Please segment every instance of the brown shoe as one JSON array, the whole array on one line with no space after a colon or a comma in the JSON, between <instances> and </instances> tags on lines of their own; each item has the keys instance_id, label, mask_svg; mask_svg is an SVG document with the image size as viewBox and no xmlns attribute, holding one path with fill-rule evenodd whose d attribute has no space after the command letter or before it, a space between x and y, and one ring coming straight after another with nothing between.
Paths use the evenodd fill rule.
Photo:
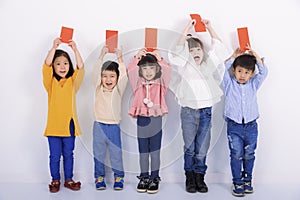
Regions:
<instances>
[{"instance_id":1,"label":"brown shoe","mask_svg":"<svg viewBox=\"0 0 300 200\"><path fill-rule=\"evenodd\" d=\"M51 184L49 184L49 190L51 193L55 193L59 191L60 187L60 181L58 180L52 180Z\"/></svg>"},{"instance_id":2,"label":"brown shoe","mask_svg":"<svg viewBox=\"0 0 300 200\"><path fill-rule=\"evenodd\" d=\"M65 187L75 191L80 190L81 186L81 184L78 180L78 182L74 182L73 180L69 180L65 181L64 185Z\"/></svg>"}]
</instances>

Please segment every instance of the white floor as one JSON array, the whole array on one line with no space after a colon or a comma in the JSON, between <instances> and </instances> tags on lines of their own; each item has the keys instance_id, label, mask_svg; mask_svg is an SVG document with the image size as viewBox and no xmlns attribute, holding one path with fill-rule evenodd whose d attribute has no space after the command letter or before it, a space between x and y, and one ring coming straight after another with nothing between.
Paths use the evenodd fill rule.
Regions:
<instances>
[{"instance_id":1,"label":"white floor","mask_svg":"<svg viewBox=\"0 0 300 200\"><path fill-rule=\"evenodd\" d=\"M232 200L236 199L255 200L300 200L300 188L295 185L255 185L255 192L244 197L235 197L231 195L230 184L208 184L209 192L204 194L200 193L196 193L192 194L185 192L184 183L161 183L159 192L155 194L137 193L135 189L137 185L132 183L126 184L124 190L120 191L114 191L109 184L107 185L107 189L103 191L98 191L94 188L94 184L90 183L82 185L82 189L79 191L72 191L63 187L61 189L58 193L49 193L47 184L27 183L29 184L19 183L10 183L8 184L0 183L0 200L18 200L22 199L39 200L63 200L67 199L74 200L99 200L103 199L110 200L126 200L128 199L133 200L160 199L165 200L169 199L176 200L182 200L186 199L191 200Z\"/></svg>"}]
</instances>

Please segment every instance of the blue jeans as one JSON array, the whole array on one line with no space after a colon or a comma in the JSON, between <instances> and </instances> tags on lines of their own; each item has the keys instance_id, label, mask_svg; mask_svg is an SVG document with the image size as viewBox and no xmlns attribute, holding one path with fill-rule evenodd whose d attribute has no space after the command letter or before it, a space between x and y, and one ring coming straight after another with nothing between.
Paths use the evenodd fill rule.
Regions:
<instances>
[{"instance_id":1,"label":"blue jeans","mask_svg":"<svg viewBox=\"0 0 300 200\"><path fill-rule=\"evenodd\" d=\"M162 116L156 117L151 117L137 116L137 130L139 154L140 169L141 171L140 176L144 178L151 178L149 179L159 178L160 158L160 154L162 135ZM149 156L151 159L151 173L149 176L149 163L150 165Z\"/></svg>"},{"instance_id":2,"label":"blue jeans","mask_svg":"<svg viewBox=\"0 0 300 200\"><path fill-rule=\"evenodd\" d=\"M245 181L249 181L252 179L252 175L255 157L255 150L257 146L258 128L256 120L250 122L245 124L239 124L227 118L227 133L230 151L230 163L232 175L233 179L232 178L233 183L237 184L241 184Z\"/></svg>"},{"instance_id":3,"label":"blue jeans","mask_svg":"<svg viewBox=\"0 0 300 200\"><path fill-rule=\"evenodd\" d=\"M60 180L60 159L62 155L63 157L64 176L65 180L69 180L73 178L73 166L74 160L73 153L75 145L75 138L74 134L75 130L73 119L70 122L70 132L71 136L67 137L62 137L48 136L48 141L50 153L49 159L50 161L49 166L50 164L50 171L52 179L53 180Z\"/></svg>"},{"instance_id":4,"label":"blue jeans","mask_svg":"<svg viewBox=\"0 0 300 200\"><path fill-rule=\"evenodd\" d=\"M109 150L110 159L112 171L114 172L114 178L119 177L124 177L124 173L122 155L122 150L120 130L119 124L106 124L99 122L95 121L93 128L93 143L94 165L94 178L96 179L101 176L105 177L105 164L107 149Z\"/></svg>"},{"instance_id":5,"label":"blue jeans","mask_svg":"<svg viewBox=\"0 0 300 200\"><path fill-rule=\"evenodd\" d=\"M184 143L184 170L187 172L193 171L196 173L205 174L207 169L206 160L207 153L210 145L211 133L211 117L212 107L209 107L201 109L194 109L187 107L181 107L181 121L182 131Z\"/></svg>"}]
</instances>

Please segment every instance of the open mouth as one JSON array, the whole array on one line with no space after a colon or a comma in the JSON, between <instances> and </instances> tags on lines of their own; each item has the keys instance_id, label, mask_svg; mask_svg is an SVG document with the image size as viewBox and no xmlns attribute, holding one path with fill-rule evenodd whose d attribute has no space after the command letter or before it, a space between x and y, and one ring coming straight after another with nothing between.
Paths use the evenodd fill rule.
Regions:
<instances>
[{"instance_id":1,"label":"open mouth","mask_svg":"<svg viewBox=\"0 0 300 200\"><path fill-rule=\"evenodd\" d=\"M200 62L201 60L200 56L194 56L195 63L196 62Z\"/></svg>"}]
</instances>

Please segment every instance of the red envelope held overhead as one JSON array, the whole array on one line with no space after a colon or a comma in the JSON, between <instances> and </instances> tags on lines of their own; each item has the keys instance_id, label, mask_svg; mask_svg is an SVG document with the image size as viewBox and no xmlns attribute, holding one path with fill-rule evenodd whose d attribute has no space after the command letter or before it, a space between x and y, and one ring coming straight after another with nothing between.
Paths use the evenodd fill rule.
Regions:
<instances>
[{"instance_id":1,"label":"red envelope held overhead","mask_svg":"<svg viewBox=\"0 0 300 200\"><path fill-rule=\"evenodd\" d=\"M145 28L145 47L147 52L153 52L157 47L157 29L155 28Z\"/></svg>"},{"instance_id":2,"label":"red envelope held overhead","mask_svg":"<svg viewBox=\"0 0 300 200\"><path fill-rule=\"evenodd\" d=\"M73 36L73 30L75 29L71 28L70 28L62 26L61 30L60 37L61 42L65 43L69 43Z\"/></svg>"},{"instance_id":3,"label":"red envelope held overhead","mask_svg":"<svg viewBox=\"0 0 300 200\"><path fill-rule=\"evenodd\" d=\"M110 53L114 53L116 48L118 48L118 31L114 30L106 30L106 45L108 49L109 54Z\"/></svg>"},{"instance_id":4,"label":"red envelope held overhead","mask_svg":"<svg viewBox=\"0 0 300 200\"><path fill-rule=\"evenodd\" d=\"M196 25L195 23L194 26L195 32L206 32L206 28L205 24L201 21L202 19L200 15L198 14L190 14L191 18L196 21Z\"/></svg>"},{"instance_id":5,"label":"red envelope held overhead","mask_svg":"<svg viewBox=\"0 0 300 200\"><path fill-rule=\"evenodd\" d=\"M247 46L250 46L250 42L249 38L248 31L247 27L243 27L241 28L237 28L238 36L239 41L240 49L244 51L248 50Z\"/></svg>"}]
</instances>

